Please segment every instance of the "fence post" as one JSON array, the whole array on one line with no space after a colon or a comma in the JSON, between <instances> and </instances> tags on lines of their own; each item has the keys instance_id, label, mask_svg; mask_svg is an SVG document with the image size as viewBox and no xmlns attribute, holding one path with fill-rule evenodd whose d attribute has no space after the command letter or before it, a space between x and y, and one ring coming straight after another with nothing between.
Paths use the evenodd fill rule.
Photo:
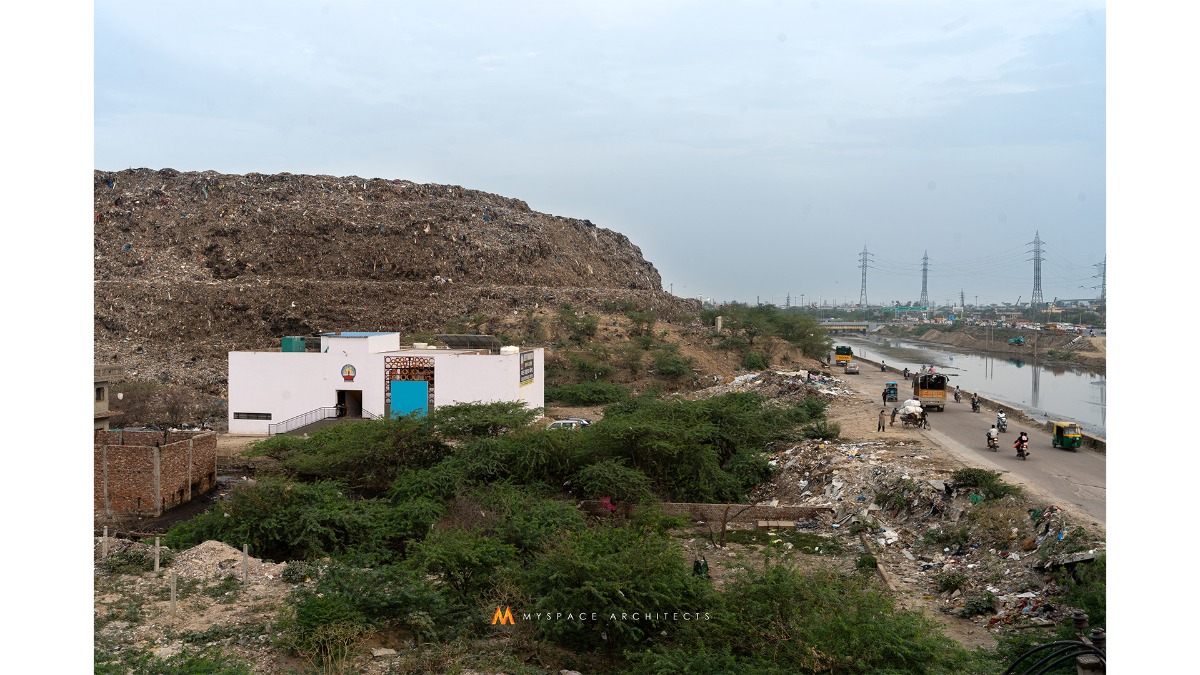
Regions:
<instances>
[{"instance_id":1,"label":"fence post","mask_svg":"<svg viewBox=\"0 0 1200 675\"><path fill-rule=\"evenodd\" d=\"M173 618L176 614L177 584L177 570L172 570L172 573L170 583L170 613Z\"/></svg>"},{"instance_id":2,"label":"fence post","mask_svg":"<svg viewBox=\"0 0 1200 675\"><path fill-rule=\"evenodd\" d=\"M106 525L103 529L103 532L101 548L102 560L106 558L108 554L108 529Z\"/></svg>"},{"instance_id":3,"label":"fence post","mask_svg":"<svg viewBox=\"0 0 1200 675\"><path fill-rule=\"evenodd\" d=\"M160 570L160 538L155 536L154 555L154 572L157 576Z\"/></svg>"},{"instance_id":4,"label":"fence post","mask_svg":"<svg viewBox=\"0 0 1200 675\"><path fill-rule=\"evenodd\" d=\"M244 543L243 545L242 558L243 566L242 564L243 572L243 585L248 584L248 544Z\"/></svg>"}]
</instances>

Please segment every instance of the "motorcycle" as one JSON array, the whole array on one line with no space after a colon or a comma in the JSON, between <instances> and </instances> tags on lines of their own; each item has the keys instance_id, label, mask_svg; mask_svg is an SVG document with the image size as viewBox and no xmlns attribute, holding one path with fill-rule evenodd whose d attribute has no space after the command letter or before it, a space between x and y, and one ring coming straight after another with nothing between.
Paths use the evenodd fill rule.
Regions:
<instances>
[{"instance_id":1,"label":"motorcycle","mask_svg":"<svg viewBox=\"0 0 1200 675\"><path fill-rule=\"evenodd\" d=\"M961 393L956 389L954 393L954 399L956 403L961 402Z\"/></svg>"},{"instance_id":2,"label":"motorcycle","mask_svg":"<svg viewBox=\"0 0 1200 675\"><path fill-rule=\"evenodd\" d=\"M976 413L980 412L980 402L976 399L972 399L971 404L972 412Z\"/></svg>"},{"instance_id":3,"label":"motorcycle","mask_svg":"<svg viewBox=\"0 0 1200 675\"><path fill-rule=\"evenodd\" d=\"M989 435L987 437L987 446L990 450L994 451L998 451L998 441L996 437Z\"/></svg>"},{"instance_id":4,"label":"motorcycle","mask_svg":"<svg viewBox=\"0 0 1200 675\"><path fill-rule=\"evenodd\" d=\"M1023 460L1029 456L1030 456L1030 438L1024 434L1021 434L1013 445L1016 450L1016 455Z\"/></svg>"},{"instance_id":5,"label":"motorcycle","mask_svg":"<svg viewBox=\"0 0 1200 675\"><path fill-rule=\"evenodd\" d=\"M996 425L999 432L1004 433L1007 429L1007 422L1006 417L1004 413L998 413Z\"/></svg>"}]
</instances>

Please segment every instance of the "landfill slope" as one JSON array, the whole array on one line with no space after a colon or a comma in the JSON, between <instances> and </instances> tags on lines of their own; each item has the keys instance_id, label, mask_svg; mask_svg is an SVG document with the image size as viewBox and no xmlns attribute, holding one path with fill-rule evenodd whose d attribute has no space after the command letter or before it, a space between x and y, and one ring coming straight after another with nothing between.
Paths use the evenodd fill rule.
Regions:
<instances>
[{"instance_id":1,"label":"landfill slope","mask_svg":"<svg viewBox=\"0 0 1200 675\"><path fill-rule=\"evenodd\" d=\"M449 185L419 184L407 180L282 174L274 175L134 169L94 172L95 363L121 365L131 378L193 384L216 394L224 387L227 351L278 348L280 337L340 330L392 330L410 333L435 331L466 317L490 318L568 303L585 310L598 308L606 301L630 300L644 306L680 309L693 303L662 292L660 275L626 236L583 220L535 212L520 200Z\"/></svg>"}]
</instances>

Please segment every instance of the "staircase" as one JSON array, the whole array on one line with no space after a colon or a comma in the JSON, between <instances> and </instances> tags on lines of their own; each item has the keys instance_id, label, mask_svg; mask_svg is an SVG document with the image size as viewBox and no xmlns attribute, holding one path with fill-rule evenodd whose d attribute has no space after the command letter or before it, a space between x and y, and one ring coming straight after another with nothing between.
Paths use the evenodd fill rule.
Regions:
<instances>
[{"instance_id":1,"label":"staircase","mask_svg":"<svg viewBox=\"0 0 1200 675\"><path fill-rule=\"evenodd\" d=\"M294 417L279 423L270 425L268 431L269 435L277 435L282 434L294 436L303 436L318 430L341 422L380 419L379 415L364 409L361 416L339 416L339 409L335 407L321 407Z\"/></svg>"}]
</instances>

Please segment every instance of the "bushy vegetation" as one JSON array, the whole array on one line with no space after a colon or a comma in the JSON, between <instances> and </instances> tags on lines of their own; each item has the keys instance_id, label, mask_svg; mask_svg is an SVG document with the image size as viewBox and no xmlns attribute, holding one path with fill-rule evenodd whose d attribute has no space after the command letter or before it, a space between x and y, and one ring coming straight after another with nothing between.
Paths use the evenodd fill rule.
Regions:
<instances>
[{"instance_id":1,"label":"bushy vegetation","mask_svg":"<svg viewBox=\"0 0 1200 675\"><path fill-rule=\"evenodd\" d=\"M741 502L772 475L763 448L826 423L822 398L785 406L752 393L735 393L694 402L651 393L612 402L601 420L579 431L555 432L528 425L530 411L510 406L471 404L449 408L429 417L343 423L306 439L275 438L256 444L256 452L276 457L290 474L246 485L202 515L174 526L166 540L176 550L213 538L237 547L249 542L253 556L289 563L284 579L296 586L277 621L278 643L323 672L344 672L372 634L401 635L434 650L511 628L523 648L600 660L609 672L670 673L949 672L971 661L919 614L899 611L871 583L871 575L802 572L779 563L746 571L719 592L693 566L671 530L685 523L657 512L656 501ZM836 553L837 542L811 533L788 532L789 555ZM577 500L603 497L632 508L589 522L577 506ZM491 626L498 605L510 606L522 626ZM525 620L526 615L587 611L587 620ZM762 545L751 533L746 545ZM677 611L696 620L678 620Z\"/></svg>"},{"instance_id":2,"label":"bushy vegetation","mask_svg":"<svg viewBox=\"0 0 1200 675\"><path fill-rule=\"evenodd\" d=\"M618 402L628 398L630 393L628 388L619 384L604 382L582 382L578 384L553 387L546 387L545 392L546 401L556 401L573 406L585 406L600 405Z\"/></svg>"},{"instance_id":3,"label":"bushy vegetation","mask_svg":"<svg viewBox=\"0 0 1200 675\"><path fill-rule=\"evenodd\" d=\"M731 303L716 309L705 310L700 317L707 325L714 325L717 316L723 316L723 325L728 332L719 342L717 347L733 350L742 354L744 359L771 338L779 339L800 350L803 355L810 358L822 358L832 346L832 341L815 317L795 308L781 309L773 305L754 305Z\"/></svg>"}]
</instances>

